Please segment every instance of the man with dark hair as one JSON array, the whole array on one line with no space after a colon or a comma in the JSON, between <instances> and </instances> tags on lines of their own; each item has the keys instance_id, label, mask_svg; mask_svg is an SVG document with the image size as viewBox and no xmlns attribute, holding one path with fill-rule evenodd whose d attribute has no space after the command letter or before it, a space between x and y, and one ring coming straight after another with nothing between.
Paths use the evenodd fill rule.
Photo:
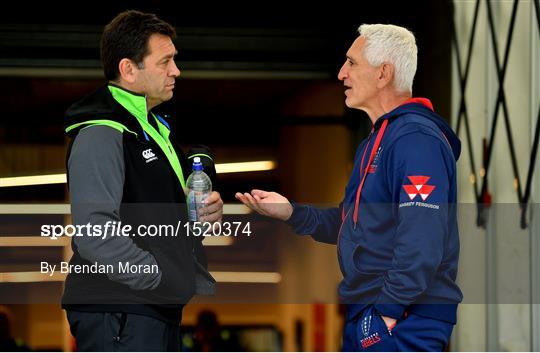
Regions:
<instances>
[{"instance_id":1,"label":"man with dark hair","mask_svg":"<svg viewBox=\"0 0 540 353\"><path fill-rule=\"evenodd\" d=\"M159 115L154 108L172 98L175 80L181 74L175 63L174 28L154 15L135 11L127 11L120 14L105 27L101 43L101 56L107 84L71 106L66 113L65 131L73 139L67 153L68 179L71 197L73 224L87 226L72 242L73 254L69 264L62 304L66 311L71 330L80 351L178 351L180 347L179 325L183 307L194 294L213 294L215 282L207 271L201 242L183 234L184 227L179 227L179 234L161 234L150 236L149 228L182 224L187 220L185 192L185 183L189 170L189 158L183 154L175 139L166 116ZM207 197L200 221L217 222L221 220L223 204L219 193L213 192ZM208 174L216 175L209 152L203 150L203 163Z\"/></svg>"}]
</instances>

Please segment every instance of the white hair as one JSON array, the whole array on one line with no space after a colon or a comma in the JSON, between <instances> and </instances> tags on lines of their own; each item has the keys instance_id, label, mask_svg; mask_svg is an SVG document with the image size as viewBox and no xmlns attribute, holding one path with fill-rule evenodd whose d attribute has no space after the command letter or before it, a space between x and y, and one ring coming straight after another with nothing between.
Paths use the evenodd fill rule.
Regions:
<instances>
[{"instance_id":1,"label":"white hair","mask_svg":"<svg viewBox=\"0 0 540 353\"><path fill-rule=\"evenodd\" d=\"M412 85L417 67L417 48L415 38L412 32L403 27L393 25L377 24L362 24L358 29L359 34L366 39L366 43L364 47L364 57L371 66L378 66L386 62L394 65L394 86L397 91L412 93Z\"/></svg>"}]
</instances>

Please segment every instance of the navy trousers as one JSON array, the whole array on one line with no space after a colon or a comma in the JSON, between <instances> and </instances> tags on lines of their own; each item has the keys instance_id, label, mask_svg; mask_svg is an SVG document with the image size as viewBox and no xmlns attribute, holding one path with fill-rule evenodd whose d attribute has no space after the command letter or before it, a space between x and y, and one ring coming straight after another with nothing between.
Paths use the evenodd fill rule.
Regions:
<instances>
[{"instance_id":1,"label":"navy trousers","mask_svg":"<svg viewBox=\"0 0 540 353\"><path fill-rule=\"evenodd\" d=\"M399 320L394 328L390 332L387 328L380 314L375 311L372 306L368 306L365 310L355 317L351 318L345 325L343 344L343 351L366 351L370 352L389 351L442 351L447 347L454 325L450 323L421 316L410 313L406 318Z\"/></svg>"}]
</instances>

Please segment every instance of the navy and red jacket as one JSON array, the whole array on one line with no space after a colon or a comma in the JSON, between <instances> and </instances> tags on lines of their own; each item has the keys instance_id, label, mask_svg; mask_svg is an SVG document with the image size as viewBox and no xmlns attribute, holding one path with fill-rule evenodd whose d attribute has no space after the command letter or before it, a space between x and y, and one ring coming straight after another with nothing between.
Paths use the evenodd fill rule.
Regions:
<instances>
[{"instance_id":1,"label":"navy and red jacket","mask_svg":"<svg viewBox=\"0 0 540 353\"><path fill-rule=\"evenodd\" d=\"M308 234L318 241L337 245L339 263L344 278L339 286L340 302L348 304L348 318L353 317L371 304L381 315L401 319L406 311L455 324L457 305L462 299L462 294L456 283L459 253L459 237L456 212L457 195L456 174L456 162L460 154L460 141L445 121L434 112L430 101L424 98L414 98L377 119L370 134L358 147L353 171L345 191L344 199L338 208L322 209L293 203L294 211L288 222L298 234Z\"/></svg>"}]
</instances>

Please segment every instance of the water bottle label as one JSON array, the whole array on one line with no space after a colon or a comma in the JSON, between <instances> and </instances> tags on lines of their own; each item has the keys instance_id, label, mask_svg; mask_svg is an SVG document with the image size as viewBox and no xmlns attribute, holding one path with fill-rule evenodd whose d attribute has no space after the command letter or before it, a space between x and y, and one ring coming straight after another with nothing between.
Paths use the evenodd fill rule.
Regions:
<instances>
[{"instance_id":1,"label":"water bottle label","mask_svg":"<svg viewBox=\"0 0 540 353\"><path fill-rule=\"evenodd\" d=\"M199 209L204 207L204 202L208 195L207 192L196 191L192 190L188 194L188 217L190 222L195 222L199 220Z\"/></svg>"}]
</instances>

